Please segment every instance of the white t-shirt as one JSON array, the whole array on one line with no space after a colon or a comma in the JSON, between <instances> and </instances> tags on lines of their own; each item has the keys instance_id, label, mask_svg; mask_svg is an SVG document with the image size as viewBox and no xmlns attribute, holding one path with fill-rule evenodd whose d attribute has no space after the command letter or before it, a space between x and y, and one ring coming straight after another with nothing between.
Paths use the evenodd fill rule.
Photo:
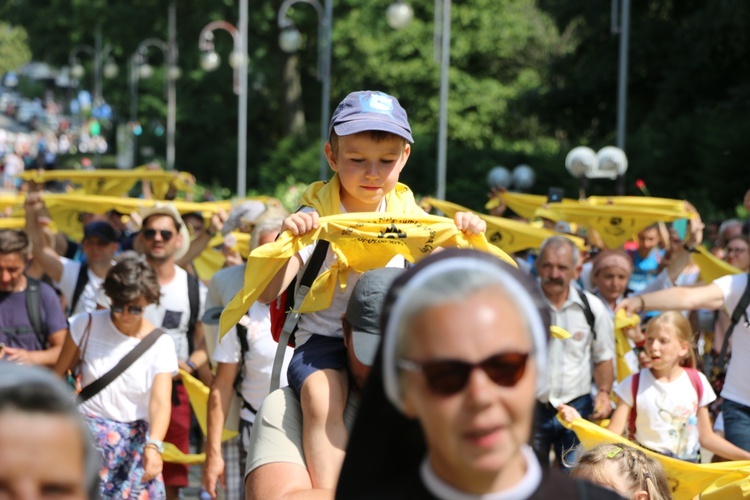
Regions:
<instances>
[{"instance_id":1,"label":"white t-shirt","mask_svg":"<svg viewBox=\"0 0 750 500\"><path fill-rule=\"evenodd\" d=\"M149 404L153 380L157 374L164 373L176 375L178 370L173 341L168 335L161 335L153 345L119 376L100 392L79 406L83 414L91 414L121 422L132 422L138 420L149 420ZM82 385L86 386L102 376L111 369L141 341L125 335L116 328L112 321L108 310L100 310L95 312L80 314L70 319L70 336L83 353L84 347L80 346L88 321L90 313L92 318L90 333L81 365Z\"/></svg>"},{"instance_id":2,"label":"white t-shirt","mask_svg":"<svg viewBox=\"0 0 750 500\"><path fill-rule=\"evenodd\" d=\"M331 304L328 308L318 311L301 315L298 322L298 328L295 334L295 346L303 345L313 334L339 338L343 338L342 316L344 315L349 299L354 288L362 273L350 271L348 275L347 287L343 291L337 284ZM332 267L338 258L329 246L325 260L319 272L318 276ZM317 242L302 249L299 253L304 265L310 259L317 244ZM406 262L403 256L397 254L385 267L397 267L404 268ZM386 211L384 199L377 211L381 212ZM340 209L342 214L347 213L341 204Z\"/></svg>"},{"instance_id":3,"label":"white t-shirt","mask_svg":"<svg viewBox=\"0 0 750 500\"><path fill-rule=\"evenodd\" d=\"M84 312L90 312L97 309L97 295L103 284L104 278L97 277L89 267L87 271L88 280L80 296L76 305L75 310L71 311L70 316ZM73 296L77 282L82 263L64 257L60 257L63 269L60 281L55 283L56 287L61 290L66 300L69 307L72 305Z\"/></svg>"},{"instance_id":4,"label":"white t-shirt","mask_svg":"<svg viewBox=\"0 0 750 500\"><path fill-rule=\"evenodd\" d=\"M241 391L244 399L255 409L259 409L264 400L269 394L272 369L278 344L274 341L270 329L270 310L268 305L256 302L251 307L248 313L250 322L247 326L248 351L245 355L242 378ZM239 363L241 354L241 347L236 328L232 327L222 339L216 343L212 358L214 362L229 363ZM280 377L280 388L288 385L286 375L288 364L294 349L287 347ZM253 423L256 416L248 409L242 408L240 415L243 420Z\"/></svg>"},{"instance_id":5,"label":"white t-shirt","mask_svg":"<svg viewBox=\"0 0 750 500\"><path fill-rule=\"evenodd\" d=\"M154 325L161 328L171 336L174 343L178 359L187 360L189 356L187 333L190 314L190 305L188 295L187 272L183 269L175 265L175 275L171 282L161 287L160 305L152 304L147 306L144 312L144 317ZM206 286L199 282L199 309L196 321L200 321L203 315L206 296Z\"/></svg>"},{"instance_id":6,"label":"white t-shirt","mask_svg":"<svg viewBox=\"0 0 750 500\"><path fill-rule=\"evenodd\" d=\"M685 370L676 380L669 382L657 381L649 369L640 370L637 399L637 412L635 426L635 439L644 446L650 449L685 460L697 459L700 447L697 423L697 409L713 402L716 396L705 376L699 372L700 379L703 387L702 400L698 402L698 394ZM624 403L633 408L632 390L632 376L628 376L614 390Z\"/></svg>"},{"instance_id":7,"label":"white t-shirt","mask_svg":"<svg viewBox=\"0 0 750 500\"><path fill-rule=\"evenodd\" d=\"M750 357L750 329L746 324L744 315L735 327L731 339L732 357L729 361L724 386L720 395L724 398L746 406L750 406L750 365L747 361ZM732 275L727 275L712 282L720 288L723 294L725 307L731 317L747 285L747 273ZM750 317L750 307L746 312Z\"/></svg>"}]
</instances>

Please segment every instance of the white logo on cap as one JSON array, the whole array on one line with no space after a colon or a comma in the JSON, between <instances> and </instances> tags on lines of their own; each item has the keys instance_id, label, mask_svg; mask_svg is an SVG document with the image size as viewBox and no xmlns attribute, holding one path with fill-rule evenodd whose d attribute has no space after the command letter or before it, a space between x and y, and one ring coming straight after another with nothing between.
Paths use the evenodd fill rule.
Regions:
<instances>
[{"instance_id":1,"label":"white logo on cap","mask_svg":"<svg viewBox=\"0 0 750 500\"><path fill-rule=\"evenodd\" d=\"M373 94L370 99L369 104L372 109L386 112L390 112L393 108L393 102L391 98L381 95L377 94Z\"/></svg>"}]
</instances>

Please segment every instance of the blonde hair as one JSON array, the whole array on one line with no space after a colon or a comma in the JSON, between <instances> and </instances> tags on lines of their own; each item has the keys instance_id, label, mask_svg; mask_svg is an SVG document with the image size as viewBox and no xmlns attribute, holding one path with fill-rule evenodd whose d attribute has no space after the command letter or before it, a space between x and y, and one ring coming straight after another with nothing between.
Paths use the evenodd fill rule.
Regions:
<instances>
[{"instance_id":1,"label":"blonde hair","mask_svg":"<svg viewBox=\"0 0 750 500\"><path fill-rule=\"evenodd\" d=\"M647 492L650 500L671 500L671 492L665 471L659 462L649 457L638 449L623 444L601 444L580 455L571 472L571 477L585 476L597 484L612 487L619 477L631 496L640 491ZM615 465L617 474L613 474L607 464Z\"/></svg>"},{"instance_id":2,"label":"blonde hair","mask_svg":"<svg viewBox=\"0 0 750 500\"><path fill-rule=\"evenodd\" d=\"M651 332L660 326L667 325L672 326L675 331L679 342L688 342L688 352L680 361L680 365L684 367L695 368L697 364L695 352L692 340L692 329L687 319L679 311L667 311L650 320L647 325L647 334Z\"/></svg>"}]
</instances>

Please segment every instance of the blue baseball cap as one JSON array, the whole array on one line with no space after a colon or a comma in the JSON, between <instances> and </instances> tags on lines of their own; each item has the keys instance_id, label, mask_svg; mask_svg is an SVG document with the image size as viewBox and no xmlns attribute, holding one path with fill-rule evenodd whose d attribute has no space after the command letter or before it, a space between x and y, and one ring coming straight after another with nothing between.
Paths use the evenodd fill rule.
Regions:
<instances>
[{"instance_id":1,"label":"blue baseball cap","mask_svg":"<svg viewBox=\"0 0 750 500\"><path fill-rule=\"evenodd\" d=\"M396 98L379 91L358 91L349 94L338 106L334 112L329 126L329 138L334 130L338 136L345 136L372 130L389 132L404 138L410 143L414 143L406 111L401 106Z\"/></svg>"}]
</instances>

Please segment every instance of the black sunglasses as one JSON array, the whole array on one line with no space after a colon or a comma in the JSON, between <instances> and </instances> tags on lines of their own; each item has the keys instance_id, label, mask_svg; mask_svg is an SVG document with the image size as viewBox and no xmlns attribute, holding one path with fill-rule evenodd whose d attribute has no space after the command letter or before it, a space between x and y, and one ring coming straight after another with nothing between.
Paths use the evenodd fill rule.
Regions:
<instances>
[{"instance_id":1,"label":"black sunglasses","mask_svg":"<svg viewBox=\"0 0 750 500\"><path fill-rule=\"evenodd\" d=\"M524 375L530 353L506 352L493 355L478 363L470 363L458 360L439 360L423 362L417 362L404 359L398 360L398 367L408 371L421 372L425 377L427 384L434 393L445 396L451 396L461 391L466 385L472 372L476 368L481 368L494 383L503 387L513 387Z\"/></svg>"},{"instance_id":2,"label":"black sunglasses","mask_svg":"<svg viewBox=\"0 0 750 500\"><path fill-rule=\"evenodd\" d=\"M161 236L162 240L166 242L170 240L174 234L174 232L170 230L160 230L150 229L146 229L142 231L144 236L147 240L153 240L158 232Z\"/></svg>"},{"instance_id":3,"label":"black sunglasses","mask_svg":"<svg viewBox=\"0 0 750 500\"><path fill-rule=\"evenodd\" d=\"M136 306L130 305L126 306L122 305L113 305L111 308L111 312L121 314L127 309L128 312L133 315L141 315L144 310L144 306Z\"/></svg>"}]
</instances>

